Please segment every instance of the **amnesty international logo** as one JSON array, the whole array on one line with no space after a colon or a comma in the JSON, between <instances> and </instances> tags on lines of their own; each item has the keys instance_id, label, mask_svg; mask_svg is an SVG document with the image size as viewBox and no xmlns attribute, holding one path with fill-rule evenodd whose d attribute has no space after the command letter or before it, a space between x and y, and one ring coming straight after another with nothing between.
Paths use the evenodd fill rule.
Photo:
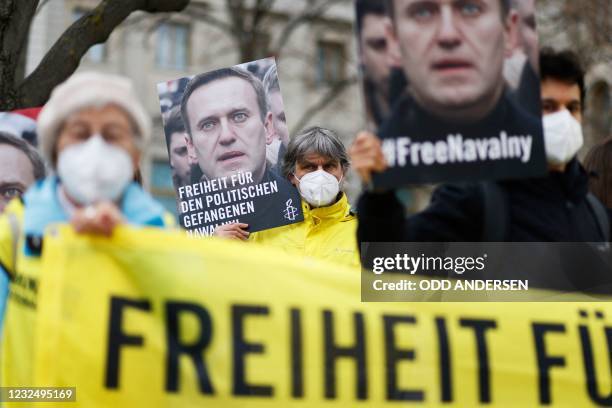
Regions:
<instances>
[{"instance_id":1,"label":"amnesty international logo","mask_svg":"<svg viewBox=\"0 0 612 408\"><path fill-rule=\"evenodd\" d=\"M294 221L296 218L298 214L298 209L292 205L292 199L288 199L286 202L286 207L284 211L283 210L284 217L290 221Z\"/></svg>"}]
</instances>

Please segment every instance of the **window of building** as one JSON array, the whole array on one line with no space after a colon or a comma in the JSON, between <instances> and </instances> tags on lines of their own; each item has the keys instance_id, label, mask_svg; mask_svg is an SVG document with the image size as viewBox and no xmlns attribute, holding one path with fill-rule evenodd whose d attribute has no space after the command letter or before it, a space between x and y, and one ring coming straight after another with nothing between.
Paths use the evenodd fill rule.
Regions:
<instances>
[{"instance_id":1,"label":"window of building","mask_svg":"<svg viewBox=\"0 0 612 408\"><path fill-rule=\"evenodd\" d=\"M186 70L188 63L189 37L189 28L187 24L171 23L164 23L157 29L156 56L156 66L163 69Z\"/></svg>"},{"instance_id":2,"label":"window of building","mask_svg":"<svg viewBox=\"0 0 612 408\"><path fill-rule=\"evenodd\" d=\"M319 41L317 45L317 72L316 81L317 85L328 84L332 84L343 80L345 76L345 49L344 44L338 42L324 41Z\"/></svg>"},{"instance_id":3,"label":"window of building","mask_svg":"<svg viewBox=\"0 0 612 408\"><path fill-rule=\"evenodd\" d=\"M106 59L106 55L107 51L105 42L101 44L97 44L93 46L83 55L82 60L85 61L95 63L102 63ZM75 8L72 13L73 21L76 21L90 11L82 8Z\"/></svg>"},{"instance_id":4,"label":"window of building","mask_svg":"<svg viewBox=\"0 0 612 408\"><path fill-rule=\"evenodd\" d=\"M176 216L177 212L176 196L172 178L172 171L169 163L167 159L153 159L152 163L151 186L151 193L168 211Z\"/></svg>"}]
</instances>

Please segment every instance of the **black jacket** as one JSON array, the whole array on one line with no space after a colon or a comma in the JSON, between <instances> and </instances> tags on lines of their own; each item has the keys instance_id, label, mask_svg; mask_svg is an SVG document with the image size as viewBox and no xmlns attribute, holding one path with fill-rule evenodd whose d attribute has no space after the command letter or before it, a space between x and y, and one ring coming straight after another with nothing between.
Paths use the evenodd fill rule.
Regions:
<instances>
[{"instance_id":1,"label":"black jacket","mask_svg":"<svg viewBox=\"0 0 612 408\"><path fill-rule=\"evenodd\" d=\"M507 199L507 218L498 222L507 222L508 226L505 241L514 242L599 242L605 239L586 197L588 192L588 175L576 159L568 164L565 173L551 172L546 177L518 180L509 180L496 182ZM364 193L358 203L359 224L358 231L358 242L475 242L482 241L485 227L485 204L481 184L477 183L444 184L434 192L430 205L422 212L406 218L403 208L393 193Z\"/></svg>"}]
</instances>

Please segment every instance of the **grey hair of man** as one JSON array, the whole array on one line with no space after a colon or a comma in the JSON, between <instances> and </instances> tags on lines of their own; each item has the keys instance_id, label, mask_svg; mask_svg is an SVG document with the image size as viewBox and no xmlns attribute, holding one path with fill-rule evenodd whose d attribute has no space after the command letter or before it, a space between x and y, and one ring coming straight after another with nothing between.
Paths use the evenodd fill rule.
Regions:
<instances>
[{"instance_id":1,"label":"grey hair of man","mask_svg":"<svg viewBox=\"0 0 612 408\"><path fill-rule=\"evenodd\" d=\"M32 165L33 171L34 180L44 179L46 173L44 161L36 149L24 140L9 133L3 132L0 131L0 145L9 145L23 152L28 158Z\"/></svg>"},{"instance_id":2,"label":"grey hair of man","mask_svg":"<svg viewBox=\"0 0 612 408\"><path fill-rule=\"evenodd\" d=\"M239 78L244 80L252 86L255 92L262 122L264 122L268 111L268 105L267 96L261 81L248 71L237 67L229 67L197 75L192 78L187 85L181 99L181 113L187 132L191 138L192 131L190 127L187 109L187 104L192 93L197 89L215 81L230 78Z\"/></svg>"},{"instance_id":3,"label":"grey hair of man","mask_svg":"<svg viewBox=\"0 0 612 408\"><path fill-rule=\"evenodd\" d=\"M295 171L298 162L310 154L317 154L330 159L338 160L344 172L348 169L350 165L346 148L334 131L324 128L315 126L303 130L290 140L283 160L282 169L282 173L284 177L289 178Z\"/></svg>"}]
</instances>

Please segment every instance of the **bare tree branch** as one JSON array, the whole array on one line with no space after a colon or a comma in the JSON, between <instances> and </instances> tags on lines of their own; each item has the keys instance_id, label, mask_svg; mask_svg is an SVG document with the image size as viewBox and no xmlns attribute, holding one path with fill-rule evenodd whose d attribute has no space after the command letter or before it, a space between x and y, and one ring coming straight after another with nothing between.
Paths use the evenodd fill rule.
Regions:
<instances>
[{"instance_id":1,"label":"bare tree branch","mask_svg":"<svg viewBox=\"0 0 612 408\"><path fill-rule=\"evenodd\" d=\"M210 9L207 5L200 3L190 3L186 10L187 13L195 19L202 21L223 31L228 35L233 36L235 31L232 25L227 22L217 18L211 13Z\"/></svg>"},{"instance_id":2,"label":"bare tree branch","mask_svg":"<svg viewBox=\"0 0 612 408\"><path fill-rule=\"evenodd\" d=\"M245 26L244 21L244 0L226 0L226 9L231 21L231 24L235 33L236 33L238 38L242 38L241 37L244 31Z\"/></svg>"},{"instance_id":3,"label":"bare tree branch","mask_svg":"<svg viewBox=\"0 0 612 408\"><path fill-rule=\"evenodd\" d=\"M273 52L275 55L279 55L284 47L288 42L293 32L302 24L313 21L318 18L322 17L329 8L336 4L350 2L350 0L326 0L314 5L307 4L304 10L289 20L289 21L285 26L278 37L277 43L273 48Z\"/></svg>"},{"instance_id":4,"label":"bare tree branch","mask_svg":"<svg viewBox=\"0 0 612 408\"><path fill-rule=\"evenodd\" d=\"M334 83L330 86L326 93L321 96L317 102L307 108L291 130L291 135L294 135L307 125L314 115L327 107L348 88L359 80L356 75Z\"/></svg>"},{"instance_id":5,"label":"bare tree branch","mask_svg":"<svg viewBox=\"0 0 612 408\"><path fill-rule=\"evenodd\" d=\"M76 70L82 57L92 45L105 42L113 30L133 12L139 10L152 13L161 12L179 11L185 8L190 0L102 0L95 9L78 20L69 27L52 47L32 74L25 79L18 89L19 105L23 107L38 106L44 104L54 86L63 81Z\"/></svg>"},{"instance_id":6,"label":"bare tree branch","mask_svg":"<svg viewBox=\"0 0 612 408\"><path fill-rule=\"evenodd\" d=\"M260 32L259 27L262 22L269 14L276 0L257 0L255 7L253 11L253 16L250 28L251 33L256 33Z\"/></svg>"}]
</instances>

